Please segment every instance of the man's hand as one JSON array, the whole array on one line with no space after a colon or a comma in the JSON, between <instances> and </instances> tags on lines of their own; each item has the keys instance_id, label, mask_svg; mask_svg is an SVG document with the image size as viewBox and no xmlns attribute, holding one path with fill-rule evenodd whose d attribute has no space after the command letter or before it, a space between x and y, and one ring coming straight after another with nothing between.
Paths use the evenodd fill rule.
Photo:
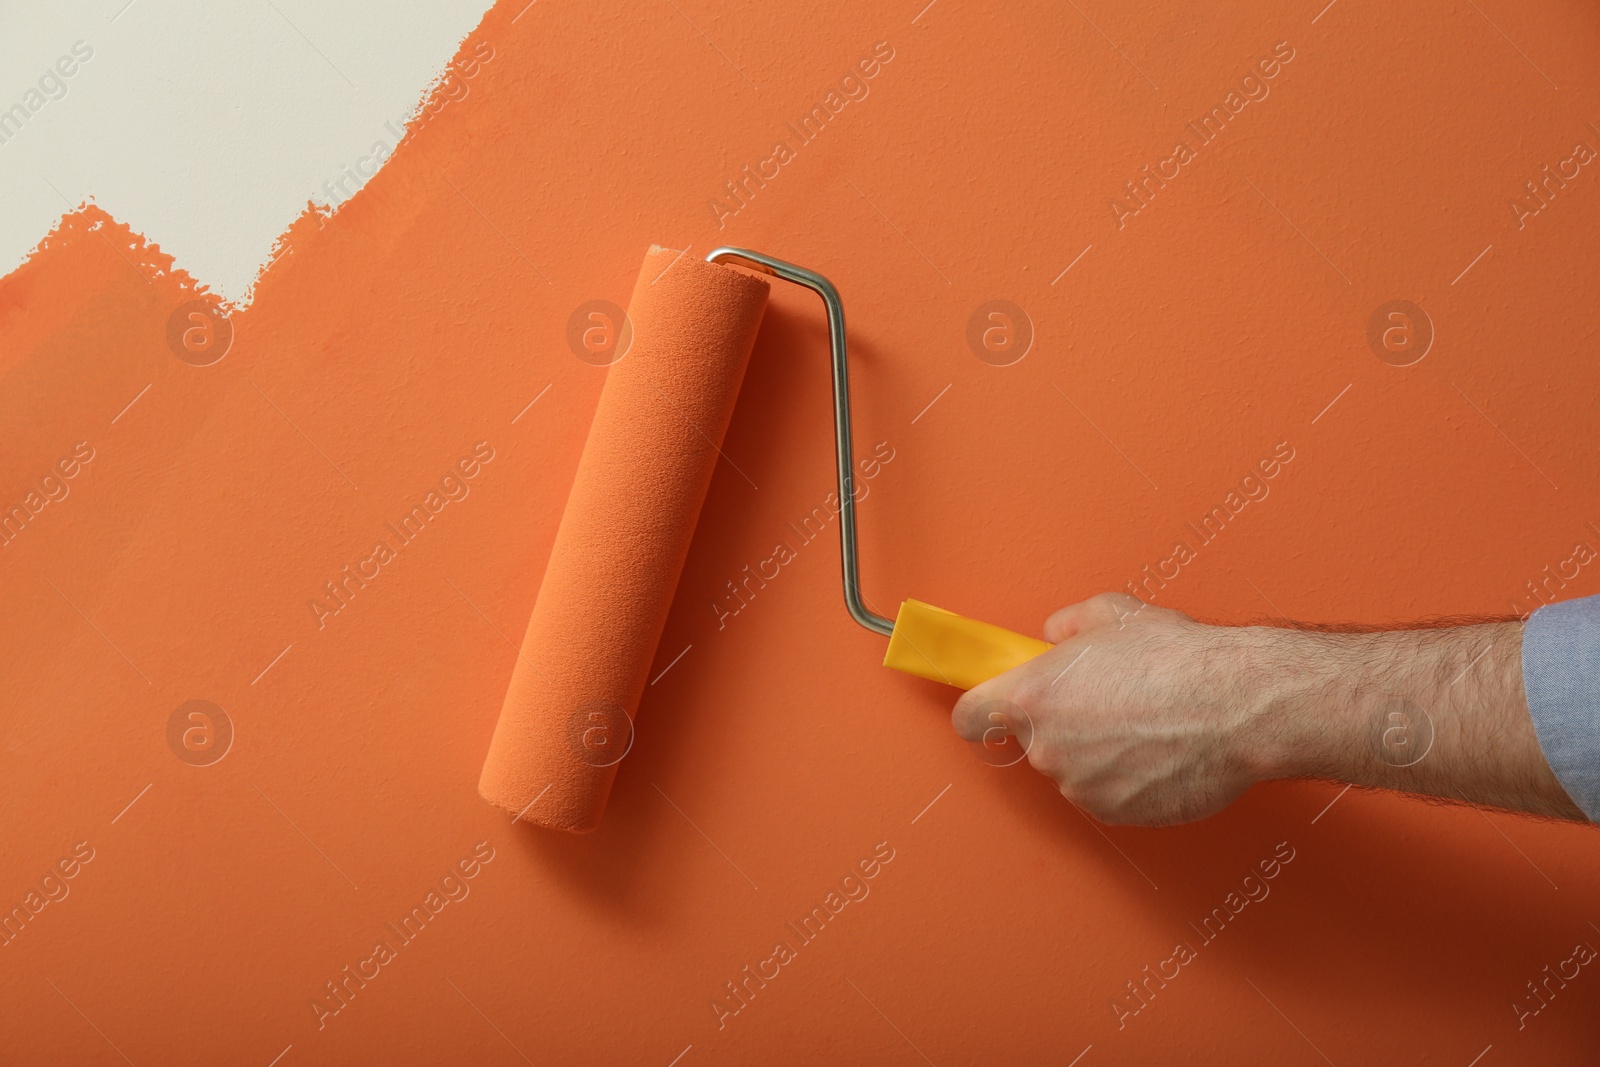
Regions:
<instances>
[{"instance_id":1,"label":"man's hand","mask_svg":"<svg viewBox=\"0 0 1600 1067\"><path fill-rule=\"evenodd\" d=\"M1045 623L1045 637L1057 646L1035 659L970 691L957 703L951 718L958 734L970 741L983 741L985 732L1003 724L1025 746L1030 764L1057 782L1064 795L1106 823L1160 825L1191 821L1219 812L1257 780L1260 770L1250 758L1251 742L1261 727L1239 638L1247 631L1204 626L1178 612L1148 605L1128 596L1108 593L1059 611Z\"/></svg>"},{"instance_id":2,"label":"man's hand","mask_svg":"<svg viewBox=\"0 0 1600 1067\"><path fill-rule=\"evenodd\" d=\"M1105 594L1054 613L1044 630L1054 649L968 692L956 705L951 718L958 735L976 743L1003 727L1024 746L1030 764L1056 781L1064 796L1108 824L1167 825L1200 819L1222 810L1256 781L1288 777L1322 777L1582 820L1543 759L1522 694L1519 622L1381 633L1319 633L1267 627L1215 627L1121 594Z\"/></svg>"}]
</instances>

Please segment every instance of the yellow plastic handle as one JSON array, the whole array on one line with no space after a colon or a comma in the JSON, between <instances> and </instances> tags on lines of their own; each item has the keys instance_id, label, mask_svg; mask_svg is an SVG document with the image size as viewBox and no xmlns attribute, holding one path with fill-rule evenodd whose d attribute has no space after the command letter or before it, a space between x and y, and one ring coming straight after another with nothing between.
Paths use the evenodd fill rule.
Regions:
<instances>
[{"instance_id":1,"label":"yellow plastic handle","mask_svg":"<svg viewBox=\"0 0 1600 1067\"><path fill-rule=\"evenodd\" d=\"M885 666L926 679L967 690L1033 658L1054 646L1046 642L965 617L916 600L908 599L901 603L883 662Z\"/></svg>"}]
</instances>

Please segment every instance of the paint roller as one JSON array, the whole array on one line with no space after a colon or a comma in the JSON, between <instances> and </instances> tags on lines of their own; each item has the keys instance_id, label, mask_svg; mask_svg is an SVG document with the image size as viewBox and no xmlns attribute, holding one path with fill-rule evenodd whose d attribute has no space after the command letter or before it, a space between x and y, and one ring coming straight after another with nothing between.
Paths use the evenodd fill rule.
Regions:
<instances>
[{"instance_id":1,"label":"paint roller","mask_svg":"<svg viewBox=\"0 0 1600 1067\"><path fill-rule=\"evenodd\" d=\"M889 638L884 665L966 690L1043 652L1050 644L907 598L892 621L869 610L860 593L845 323L836 287L819 274L750 250L718 247L701 262L655 246L646 255L628 307L631 344L621 359L610 366L480 779L480 795L526 822L576 833L597 828L618 766L632 744L634 719L769 294L768 276L804 286L821 296L829 323L844 599L852 620Z\"/></svg>"}]
</instances>

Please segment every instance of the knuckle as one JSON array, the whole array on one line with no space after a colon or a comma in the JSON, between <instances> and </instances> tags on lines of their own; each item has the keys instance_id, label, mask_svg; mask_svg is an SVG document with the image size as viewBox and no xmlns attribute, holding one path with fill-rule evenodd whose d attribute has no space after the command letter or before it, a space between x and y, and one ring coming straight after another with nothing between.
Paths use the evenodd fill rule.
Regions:
<instances>
[{"instance_id":1,"label":"knuckle","mask_svg":"<svg viewBox=\"0 0 1600 1067\"><path fill-rule=\"evenodd\" d=\"M1026 754L1027 761L1034 770L1056 781L1059 787L1064 790L1067 788L1055 772L1054 760L1041 750L1037 745L1029 748Z\"/></svg>"},{"instance_id":2,"label":"knuckle","mask_svg":"<svg viewBox=\"0 0 1600 1067\"><path fill-rule=\"evenodd\" d=\"M1021 673L1005 695L1006 699L1031 716L1038 714L1048 706L1052 688L1050 671L1041 665L1039 669L1031 670Z\"/></svg>"},{"instance_id":3,"label":"knuckle","mask_svg":"<svg viewBox=\"0 0 1600 1067\"><path fill-rule=\"evenodd\" d=\"M1115 592L1107 591L1098 594L1090 599L1090 605L1101 612L1110 613L1123 605L1124 596Z\"/></svg>"},{"instance_id":4,"label":"knuckle","mask_svg":"<svg viewBox=\"0 0 1600 1067\"><path fill-rule=\"evenodd\" d=\"M1068 788L1070 784L1067 764L1056 746L1041 742L1036 737L1028 747L1025 754L1028 762L1038 772L1055 780L1062 789Z\"/></svg>"},{"instance_id":5,"label":"knuckle","mask_svg":"<svg viewBox=\"0 0 1600 1067\"><path fill-rule=\"evenodd\" d=\"M981 734L984 727L983 707L987 700L981 689L974 689L962 695L952 708L951 717L952 726L958 735L968 740L974 740Z\"/></svg>"},{"instance_id":6,"label":"knuckle","mask_svg":"<svg viewBox=\"0 0 1600 1067\"><path fill-rule=\"evenodd\" d=\"M1153 606L1127 593L1108 592L1097 595L1093 601L1098 613L1108 622L1114 622L1120 627L1138 619Z\"/></svg>"}]
</instances>

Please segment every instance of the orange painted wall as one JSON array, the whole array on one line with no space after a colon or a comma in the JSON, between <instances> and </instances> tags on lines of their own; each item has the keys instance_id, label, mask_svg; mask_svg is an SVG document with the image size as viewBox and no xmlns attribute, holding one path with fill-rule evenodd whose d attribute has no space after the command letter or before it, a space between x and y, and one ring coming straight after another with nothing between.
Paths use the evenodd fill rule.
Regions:
<instances>
[{"instance_id":1,"label":"orange painted wall","mask_svg":"<svg viewBox=\"0 0 1600 1067\"><path fill-rule=\"evenodd\" d=\"M1384 621L1532 608L1526 583L1600 539L1594 401L1600 176L1587 164L1534 215L1512 208L1525 182L1600 141L1600 15L1584 3L1232 4L1218 11L1109 5L770 5L684 1L605 8L500 5L462 49L492 48L466 100L441 109L344 211L296 224L219 362L197 367L174 357L167 322L194 289L158 252L94 209L69 217L32 260L0 283L0 503L21 502L82 441L94 455L0 552L3 660L0 903L11 909L42 885L65 888L0 949L6 1062L109 1063L681 1063L1431 1063L1592 1063L1600 979L1585 970L1519 1030L1512 1006L1580 941L1599 945L1600 854L1591 831L1306 782L1266 785L1208 823L1160 831L1097 828L1031 771L983 766L947 727L953 692L881 670L882 640L850 623L840 601L832 526L722 625L713 604L832 490L825 325L809 294L777 288L661 649L639 723L601 832L576 839L513 825L473 789L603 374L568 350L567 317L588 299L625 300L645 246L743 244L822 270L847 300L860 442L893 448L862 506L864 587L881 611L908 595L1021 629L1069 601L1137 579L1281 442L1295 458L1157 598L1212 620ZM307 604L481 441L494 456L416 541L321 627ZM1283 41L1294 57L1119 230L1111 203ZM893 58L737 212L708 204L881 41ZM321 1027L313 1001L464 859L476 875ZM968 316L992 298L1025 308L1036 336L1020 363L992 367L967 346ZM1420 304L1436 335L1420 363L1393 367L1368 347L1368 319L1391 299ZM168 719L190 699L225 708L236 736L220 762L190 766L168 746ZM810 944L787 930L877 850L894 857ZM1278 845L1293 858L1213 943L1194 929ZM720 1026L712 1001L783 938L796 956ZM1197 954L1134 1015L1127 987L1182 940ZM1559 595L1600 593L1600 569L1583 568ZM75 877L41 883L63 858Z\"/></svg>"}]
</instances>

